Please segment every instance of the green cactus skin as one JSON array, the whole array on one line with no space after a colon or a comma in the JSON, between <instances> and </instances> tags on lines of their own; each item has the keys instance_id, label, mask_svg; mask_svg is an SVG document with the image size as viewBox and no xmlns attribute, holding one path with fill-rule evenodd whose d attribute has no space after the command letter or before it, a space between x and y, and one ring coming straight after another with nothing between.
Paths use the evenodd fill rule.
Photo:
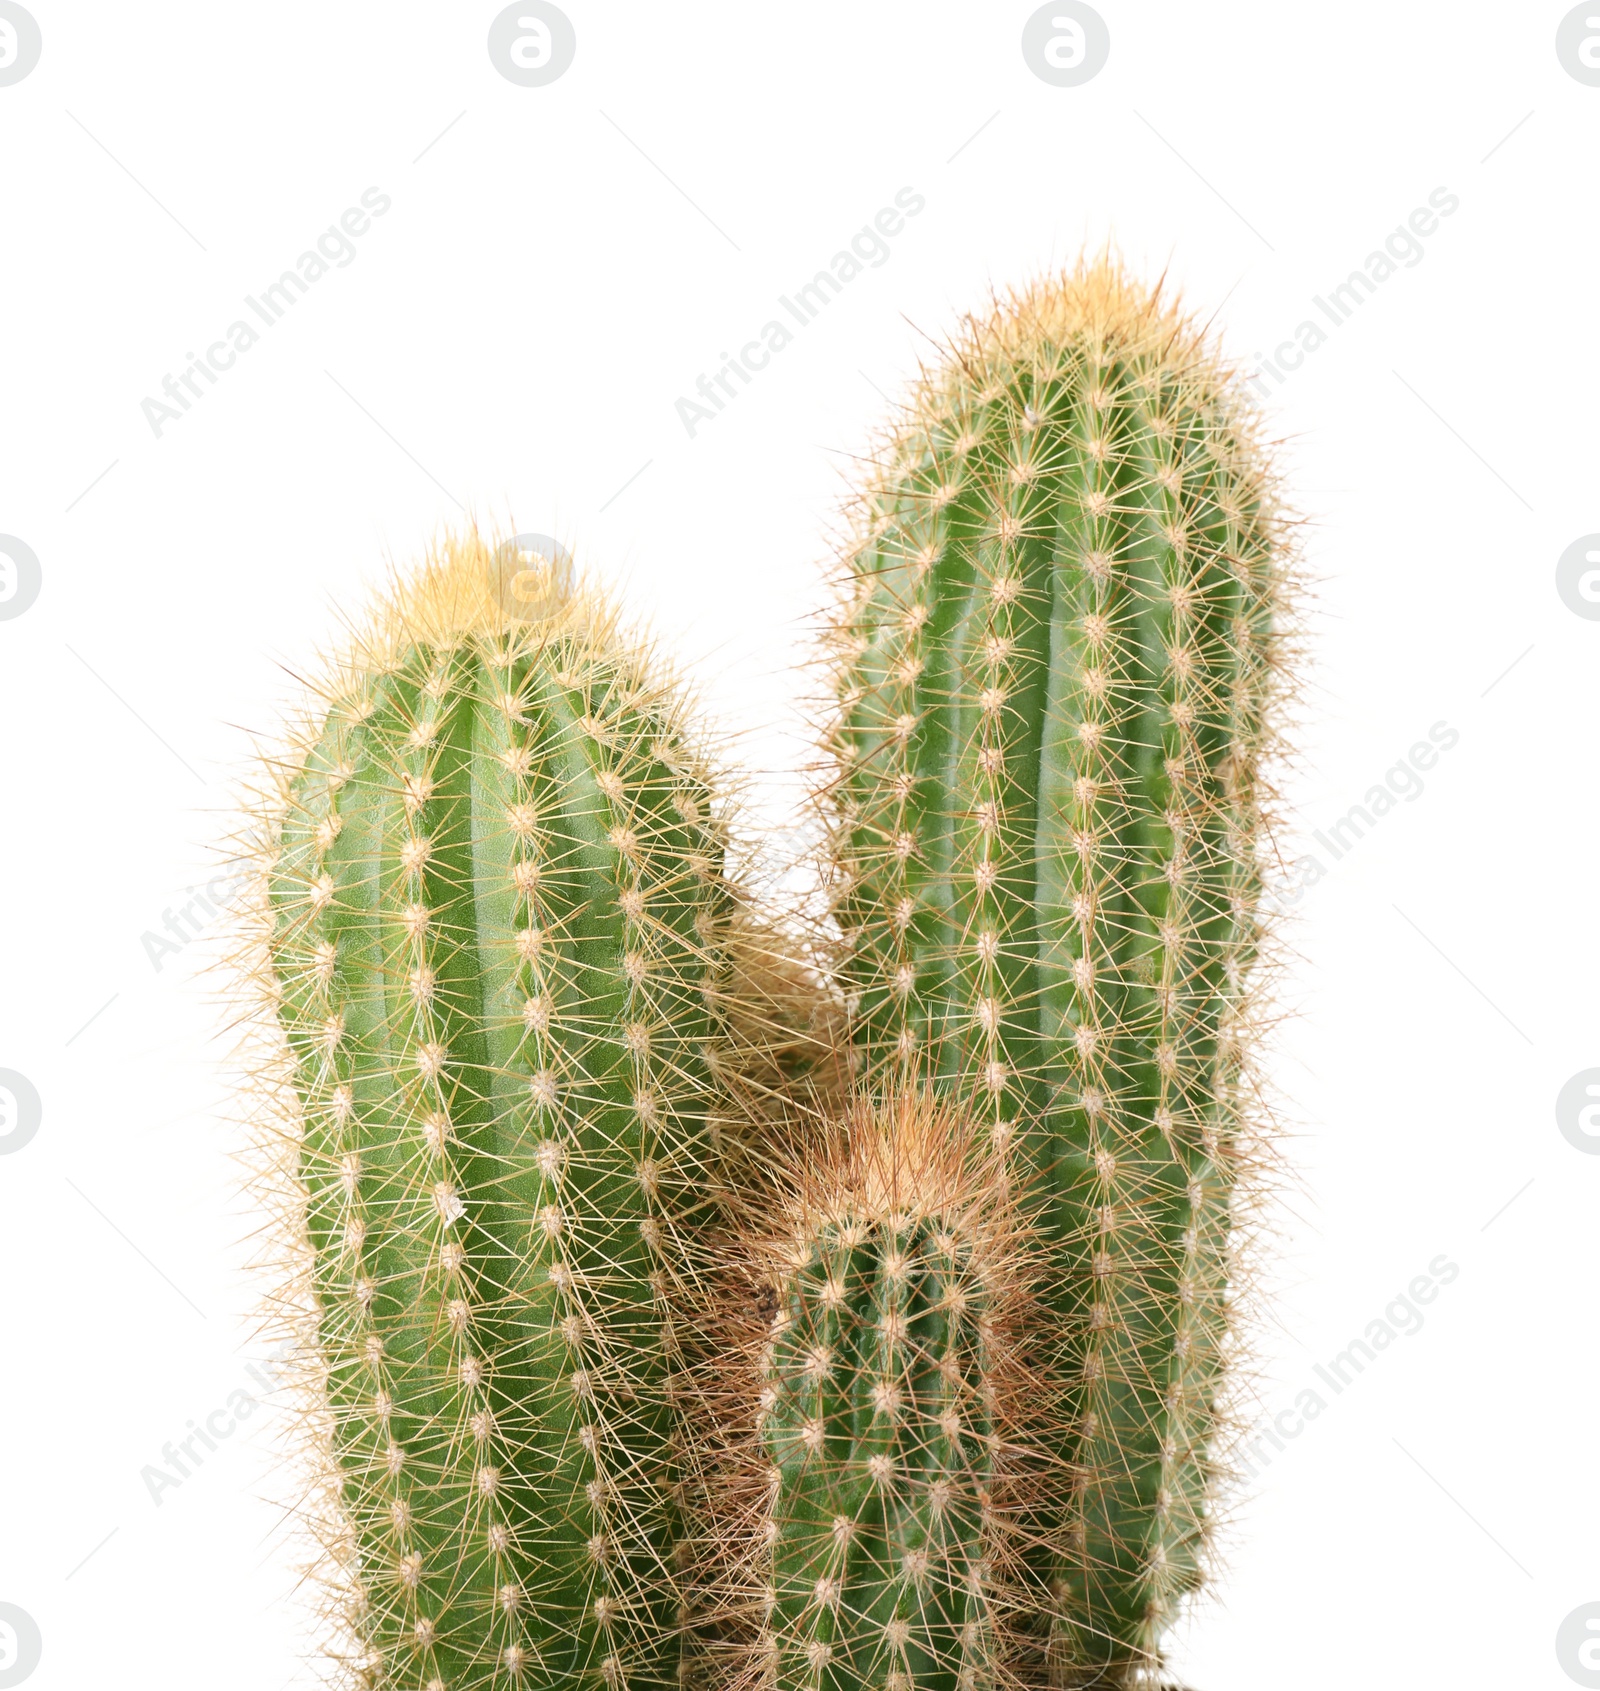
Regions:
<instances>
[{"instance_id":1,"label":"green cactus skin","mask_svg":"<svg viewBox=\"0 0 1600 1691\"><path fill-rule=\"evenodd\" d=\"M886 1141L872 1120L857 1120L851 1172L829 1192L816 1181L775 1282L777 1305L759 1363L758 1450L767 1467L764 1629L757 1652L762 1681L785 1691L969 1691L994 1682L996 1580L1008 1553L1003 1537L1006 1393L1013 1300L995 1216L958 1191L960 1162L928 1137L948 1132L946 1118L914 1104L901 1110L898 1137Z\"/></svg>"},{"instance_id":2,"label":"green cactus skin","mask_svg":"<svg viewBox=\"0 0 1600 1691\"><path fill-rule=\"evenodd\" d=\"M1080 1475L1059 1510L1051 1585L1051 1679L1058 1685L1119 1684L1149 1667L1175 1603L1202 1575L1228 1324L1230 1205L1254 1135L1242 1064L1247 977L1260 944L1257 861L1265 798L1258 769L1272 714L1287 553L1270 477L1229 373L1176 310L1103 262L1041 285L968 325L946 365L924 380L862 506L841 621L836 839L847 988L857 995L856 1058L868 1091L931 1083L989 1129L1031 1181L1052 1260L1046 1293L1066 1395L1057 1452Z\"/></svg>"},{"instance_id":3,"label":"green cactus skin","mask_svg":"<svg viewBox=\"0 0 1600 1691\"><path fill-rule=\"evenodd\" d=\"M982 1302L959 1243L926 1219L901 1228L881 1221L825 1226L787 1289L784 1330L773 1344L765 1441L779 1474L775 1505L773 1629L779 1686L956 1691L974 1683L967 1662L984 1660L980 1491L987 1471L988 1418L980 1393L984 1355L977 1324ZM949 1307L952 1291L966 1300L959 1312Z\"/></svg>"},{"instance_id":4,"label":"green cactus skin","mask_svg":"<svg viewBox=\"0 0 1600 1691\"><path fill-rule=\"evenodd\" d=\"M353 1626L368 1651L360 1683L407 1688L653 1686L677 1682L679 1613L673 1578L680 1429L674 1406L683 1324L712 1207L706 1125L718 941L729 903L705 770L685 747L674 705L592 600L557 587L541 621L509 618L494 589L496 556L473 535L432 561L348 667L286 788L278 858L270 873L273 965L303 1123L300 1163L337 1477L361 1586Z\"/></svg>"}]
</instances>

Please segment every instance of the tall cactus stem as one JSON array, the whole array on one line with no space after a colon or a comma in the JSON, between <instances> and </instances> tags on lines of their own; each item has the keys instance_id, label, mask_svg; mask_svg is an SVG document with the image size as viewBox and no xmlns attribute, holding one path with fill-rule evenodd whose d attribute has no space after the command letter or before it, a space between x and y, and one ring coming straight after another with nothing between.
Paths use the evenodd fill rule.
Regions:
<instances>
[{"instance_id":1,"label":"tall cactus stem","mask_svg":"<svg viewBox=\"0 0 1600 1691\"><path fill-rule=\"evenodd\" d=\"M653 1687L678 1680L685 1311L698 1300L707 1232L720 1213L711 1125L730 910L720 805L674 687L600 597L553 564L535 565L472 534L448 540L383 602L321 687L266 809L263 969L282 1033L287 1133L322 1399L315 1416L339 1525L354 1683L375 1688Z\"/></svg>"},{"instance_id":2,"label":"tall cactus stem","mask_svg":"<svg viewBox=\"0 0 1600 1691\"><path fill-rule=\"evenodd\" d=\"M1053 1680L1062 1685L1119 1684L1150 1669L1177 1602L1201 1581L1212 1527L1240 1206L1262 1142L1249 1063L1263 932L1259 893L1269 793L1263 771L1279 721L1292 545L1257 422L1215 345L1171 300L1101 258L1051 278L965 322L940 363L924 373L859 500L837 627L836 785L828 795L860 1081L870 1095L929 1085L984 1127L994 1148L1031 1182L1050 1256L1044 1293L1068 1396L1060 1457L1079 1477L1061 1502L1047 1571Z\"/></svg>"}]
</instances>

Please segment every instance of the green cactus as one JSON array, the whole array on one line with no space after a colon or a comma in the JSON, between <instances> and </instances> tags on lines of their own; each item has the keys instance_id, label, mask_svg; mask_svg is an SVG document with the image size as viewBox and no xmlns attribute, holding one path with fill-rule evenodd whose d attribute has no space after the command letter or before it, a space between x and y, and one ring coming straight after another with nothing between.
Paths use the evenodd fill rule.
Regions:
<instances>
[{"instance_id":1,"label":"green cactus","mask_svg":"<svg viewBox=\"0 0 1600 1691\"><path fill-rule=\"evenodd\" d=\"M594 598L550 571L522 571L475 536L449 543L390 601L333 682L282 782L279 841L270 871L270 957L300 1116L299 1167L337 1490L359 1585L351 1623L365 1653L359 1683L382 1687L661 1686L678 1680L677 1499L683 1431L675 1398L703 1236L716 1211L708 1119L723 935L731 901L706 767L685 742L679 704Z\"/></svg>"},{"instance_id":2,"label":"green cactus","mask_svg":"<svg viewBox=\"0 0 1600 1691\"><path fill-rule=\"evenodd\" d=\"M751 1562L762 1619L748 1677L787 1691L968 1691L994 1682L1001 1581L1011 1556L1019 1462L1006 1434L1021 1363L1013 1337L1019 1321L1018 1253L1005 1202L948 1115L924 1099L900 1099L876 1116L857 1112L835 1157L814 1155L754 1256L775 1304L769 1325L750 1345L749 1376L758 1393L751 1470L756 1477L756 1546Z\"/></svg>"},{"instance_id":3,"label":"green cactus","mask_svg":"<svg viewBox=\"0 0 1600 1691\"><path fill-rule=\"evenodd\" d=\"M1266 796L1259 773L1280 665L1287 527L1235 377L1180 311L1103 260L1047 282L967 323L943 365L923 378L860 503L859 536L846 563L832 817L859 1077L869 1092L931 1084L982 1124L1032 1186L1051 1261L1044 1296L1066 1396L1054 1447L1078 1476L1059 1500L1043 1612L1055 1685L1121 1684L1149 1669L1174 1605L1203 1575L1229 1315L1232 1203L1255 1136L1244 1066L1249 977L1259 948L1258 861Z\"/></svg>"}]
</instances>

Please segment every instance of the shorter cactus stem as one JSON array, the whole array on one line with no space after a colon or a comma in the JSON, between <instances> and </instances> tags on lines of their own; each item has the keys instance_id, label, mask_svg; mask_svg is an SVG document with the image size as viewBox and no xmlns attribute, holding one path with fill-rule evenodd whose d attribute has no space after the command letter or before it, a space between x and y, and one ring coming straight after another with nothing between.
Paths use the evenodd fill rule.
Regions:
<instances>
[{"instance_id":1,"label":"shorter cactus stem","mask_svg":"<svg viewBox=\"0 0 1600 1691\"><path fill-rule=\"evenodd\" d=\"M936 1220L889 1217L823 1226L787 1290L767 1380L773 1399L763 1438L778 1475L774 1508L775 1632L779 1639L779 1686L798 1688L815 1683L868 1687L955 1687L971 1682L963 1668L984 1653L982 1525L992 1431L983 1388L982 1294L967 1245Z\"/></svg>"},{"instance_id":2,"label":"shorter cactus stem","mask_svg":"<svg viewBox=\"0 0 1600 1691\"><path fill-rule=\"evenodd\" d=\"M710 774L688 739L681 705L604 603L572 584L553 580L534 617L506 607L502 555L472 534L450 541L397 589L327 686L271 811L267 951L286 1050L285 1114L326 1386L327 1485L337 1491L348 1628L367 1655L356 1681L368 1691L527 1685L601 1691L671 1686L678 1668L681 1431L676 1380L684 1365L683 1298L699 1279L716 1210L711 1135L725 933L733 903Z\"/></svg>"},{"instance_id":3,"label":"shorter cactus stem","mask_svg":"<svg viewBox=\"0 0 1600 1691\"><path fill-rule=\"evenodd\" d=\"M760 1674L782 1691L968 1691L993 1682L997 1657L995 1574L1006 1562L999 1488L1009 1446L1004 1432L1018 1291L1004 1196L988 1161L974 1173L969 1140L950 1116L919 1096L852 1117L831 1166L809 1170L786 1237L769 1245L777 1305L756 1360L759 1406L755 1458L765 1472L764 1546L755 1557L764 1581Z\"/></svg>"}]
</instances>

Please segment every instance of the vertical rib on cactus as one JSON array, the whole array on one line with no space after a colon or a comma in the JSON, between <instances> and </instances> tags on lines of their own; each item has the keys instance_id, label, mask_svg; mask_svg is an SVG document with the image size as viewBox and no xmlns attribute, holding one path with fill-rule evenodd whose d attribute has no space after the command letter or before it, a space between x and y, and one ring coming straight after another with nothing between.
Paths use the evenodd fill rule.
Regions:
<instances>
[{"instance_id":1,"label":"vertical rib on cactus","mask_svg":"<svg viewBox=\"0 0 1600 1691\"><path fill-rule=\"evenodd\" d=\"M999 1642L1000 1582L1013 1556L1020 1452L1010 1441L1019 1379L1020 1251L1004 1192L953 1116L927 1099L907 1096L874 1113L857 1109L835 1144L793 1171L795 1186L767 1222L777 1230L750 1244L746 1271L770 1287L772 1320L745 1344L741 1366L757 1400L753 1444L742 1460L759 1636L747 1653L743 1679L793 1691L970 1691L1007 1677Z\"/></svg>"},{"instance_id":2,"label":"vertical rib on cactus","mask_svg":"<svg viewBox=\"0 0 1600 1691\"><path fill-rule=\"evenodd\" d=\"M965 325L943 366L925 375L861 505L841 624L835 805L846 984L859 996L854 1038L868 1089L935 1083L1029 1172L1052 1253L1048 1293L1068 1389L1064 1456L1081 1475L1060 1513L1053 1572L1057 1683L1117 1683L1154 1658L1159 1631L1201 1575L1229 1294L1230 1202L1250 1135L1242 1073L1246 978L1259 947L1257 859L1264 799L1258 769L1268 728L1285 568L1285 525L1234 378L1178 309L1102 261L1040 285Z\"/></svg>"},{"instance_id":3,"label":"vertical rib on cactus","mask_svg":"<svg viewBox=\"0 0 1600 1691\"><path fill-rule=\"evenodd\" d=\"M685 744L678 704L594 597L552 577L523 618L496 555L475 536L449 543L387 606L333 682L283 790L280 841L270 872L271 956L303 1124L299 1158L337 1478L361 1590L352 1624L368 1653L359 1682L382 1687L661 1685L677 1680L674 1501L680 1433L673 1420L682 1326L710 1213L707 1052L729 897L705 766Z\"/></svg>"}]
</instances>

